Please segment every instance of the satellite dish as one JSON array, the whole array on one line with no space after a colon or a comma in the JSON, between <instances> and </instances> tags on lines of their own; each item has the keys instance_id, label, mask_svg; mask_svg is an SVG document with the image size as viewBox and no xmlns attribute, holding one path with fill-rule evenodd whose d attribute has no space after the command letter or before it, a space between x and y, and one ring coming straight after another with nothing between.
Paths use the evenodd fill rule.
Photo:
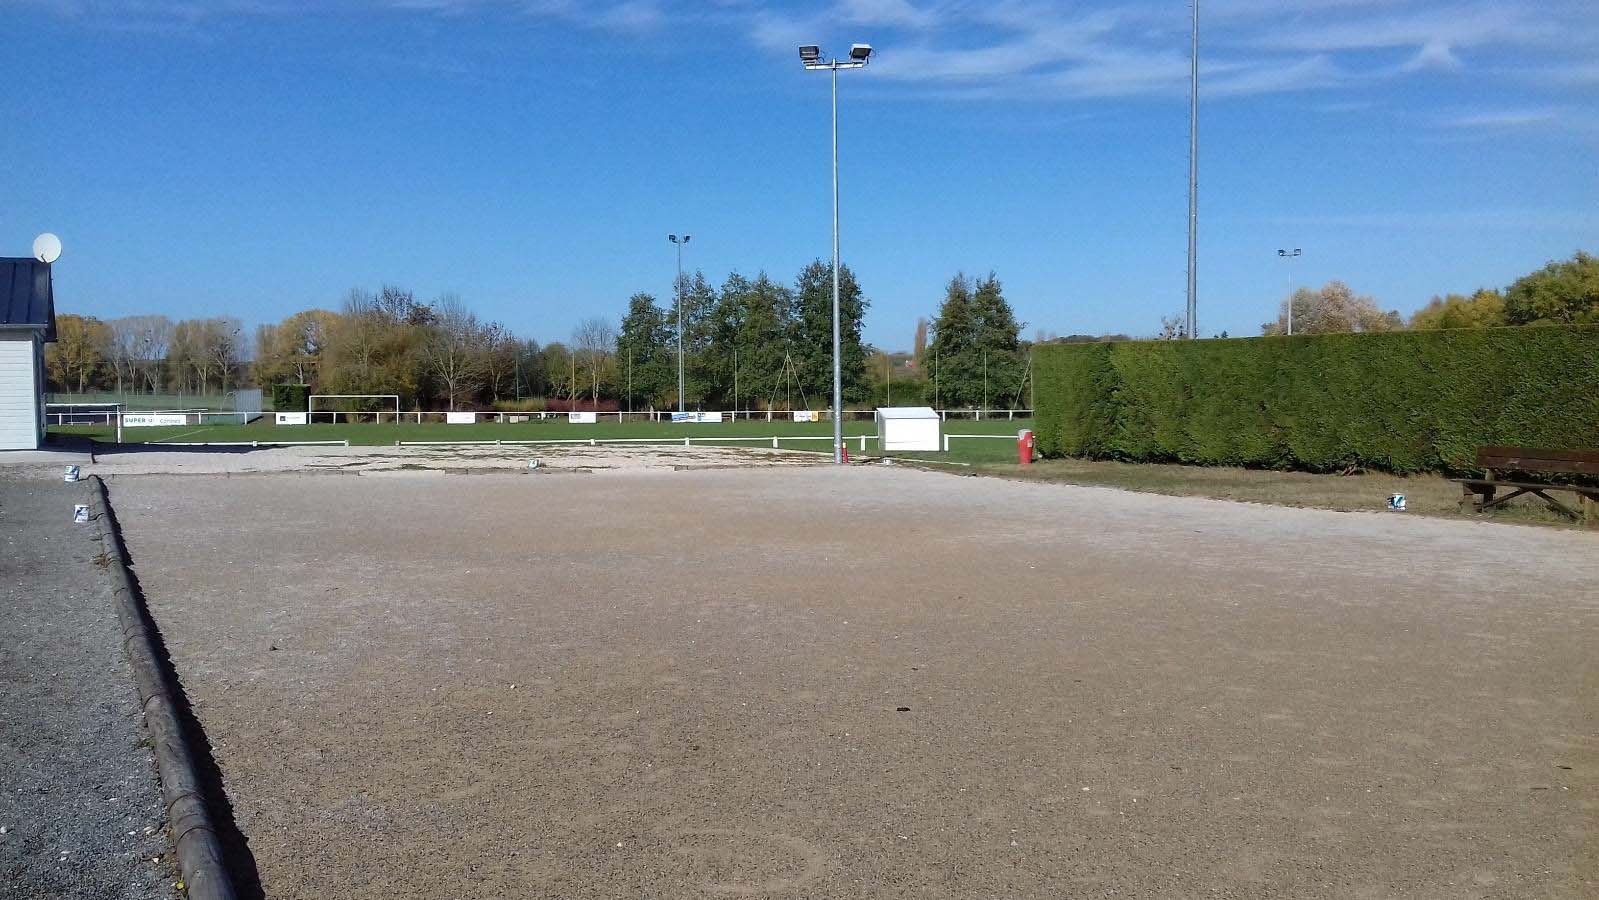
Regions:
<instances>
[{"instance_id":1,"label":"satellite dish","mask_svg":"<svg viewBox=\"0 0 1599 900\"><path fill-rule=\"evenodd\" d=\"M52 233L43 233L36 238L33 244L33 255L38 261L48 264L52 264L61 256L62 246L60 239Z\"/></svg>"}]
</instances>

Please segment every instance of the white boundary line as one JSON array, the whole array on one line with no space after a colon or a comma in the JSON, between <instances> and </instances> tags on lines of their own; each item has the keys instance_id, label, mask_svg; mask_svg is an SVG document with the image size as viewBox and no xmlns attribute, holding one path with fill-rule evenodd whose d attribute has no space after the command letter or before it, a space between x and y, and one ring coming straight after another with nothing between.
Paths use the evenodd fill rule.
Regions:
<instances>
[{"instance_id":1,"label":"white boundary line","mask_svg":"<svg viewBox=\"0 0 1599 900\"><path fill-rule=\"evenodd\" d=\"M592 438L517 440L451 440L395 441L394 446L484 446L507 445L513 446L534 445L577 445L598 446L604 444L659 444L693 446L694 442L705 443L769 443L773 449L781 449L780 441L833 441L832 436L788 435L716 437L699 436L639 438ZM858 442L860 452L865 453L867 442L877 439L875 435L846 436L845 443Z\"/></svg>"},{"instance_id":2,"label":"white boundary line","mask_svg":"<svg viewBox=\"0 0 1599 900\"><path fill-rule=\"evenodd\" d=\"M269 447L292 446L351 446L347 440L327 440L323 441L253 441L219 442L150 441L134 444L125 444L120 446L134 447L141 446L209 447Z\"/></svg>"}]
</instances>

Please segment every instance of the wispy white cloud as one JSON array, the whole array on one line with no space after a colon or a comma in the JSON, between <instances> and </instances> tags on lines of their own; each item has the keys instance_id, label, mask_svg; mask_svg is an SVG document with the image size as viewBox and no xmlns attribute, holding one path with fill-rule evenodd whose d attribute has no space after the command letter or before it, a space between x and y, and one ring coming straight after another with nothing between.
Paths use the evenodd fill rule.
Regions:
<instances>
[{"instance_id":1,"label":"wispy white cloud","mask_svg":"<svg viewBox=\"0 0 1599 900\"><path fill-rule=\"evenodd\" d=\"M1401 67L1401 71L1408 73L1427 71L1453 71L1463 68L1463 64L1449 43L1441 41L1432 41L1423 45L1415 55Z\"/></svg>"},{"instance_id":2,"label":"wispy white cloud","mask_svg":"<svg viewBox=\"0 0 1599 900\"><path fill-rule=\"evenodd\" d=\"M875 26L886 32L874 70L879 78L946 97L1018 97L1065 100L1182 96L1188 89L1188 21L1186 11L1158 0L1108 0L1071 4L1033 0L836 0L833 5L801 13L768 4L749 10L748 32L758 45L789 53L796 44L836 31L839 22ZM1215 0L1202 7L1202 82L1204 95L1214 99L1264 94L1366 88L1433 73L1472 77L1474 62L1491 59L1501 64L1507 53L1541 60L1540 82L1550 89L1599 81L1588 47L1599 53L1599 27L1586 0L1531 0L1464 3L1438 0Z\"/></svg>"},{"instance_id":3,"label":"wispy white cloud","mask_svg":"<svg viewBox=\"0 0 1599 900\"><path fill-rule=\"evenodd\" d=\"M41 10L75 23L119 29L134 25L200 27L242 19L277 20L304 17L357 16L425 17L456 19L477 15L496 14L558 21L574 26L624 32L654 31L665 25L669 17L660 0L0 0L0 9L13 8Z\"/></svg>"},{"instance_id":4,"label":"wispy white cloud","mask_svg":"<svg viewBox=\"0 0 1599 900\"><path fill-rule=\"evenodd\" d=\"M193 28L233 18L363 14L438 18L493 15L632 36L695 29L724 31L765 50L790 54L798 44L831 36L872 41L880 49L872 71L884 88L947 97L1005 97L1063 101L1111 98L1179 98L1187 91L1188 19L1186 5L1161 0L832 0L824 4L757 0L0 0L0 8L42 9L78 22L165 22ZM1217 99L1276 93L1345 91L1342 97L1317 96L1316 103L1358 99L1357 90L1441 74L1496 90L1508 82L1553 102L1579 102L1560 95L1599 85L1599 19L1590 0L1210 0L1201 8L1203 95ZM1506 79L1506 60L1529 61Z\"/></svg>"},{"instance_id":5,"label":"wispy white cloud","mask_svg":"<svg viewBox=\"0 0 1599 900\"><path fill-rule=\"evenodd\" d=\"M1518 109L1477 111L1440 117L1437 123L1446 128L1477 130L1511 130L1555 122L1570 112L1554 108L1534 108L1530 109Z\"/></svg>"}]
</instances>

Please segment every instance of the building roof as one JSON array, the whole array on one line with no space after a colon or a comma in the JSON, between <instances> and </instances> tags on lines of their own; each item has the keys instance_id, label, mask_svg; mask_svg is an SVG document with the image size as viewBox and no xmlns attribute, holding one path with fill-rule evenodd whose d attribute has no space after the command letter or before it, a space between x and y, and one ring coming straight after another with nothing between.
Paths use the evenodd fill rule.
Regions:
<instances>
[{"instance_id":1,"label":"building roof","mask_svg":"<svg viewBox=\"0 0 1599 900\"><path fill-rule=\"evenodd\" d=\"M30 258L0 258L0 328L27 328L44 329L44 341L54 341L56 337L51 266Z\"/></svg>"},{"instance_id":2,"label":"building roof","mask_svg":"<svg viewBox=\"0 0 1599 900\"><path fill-rule=\"evenodd\" d=\"M876 408L877 415L884 419L939 419L938 413L931 407L923 406L921 407L890 407Z\"/></svg>"}]
</instances>

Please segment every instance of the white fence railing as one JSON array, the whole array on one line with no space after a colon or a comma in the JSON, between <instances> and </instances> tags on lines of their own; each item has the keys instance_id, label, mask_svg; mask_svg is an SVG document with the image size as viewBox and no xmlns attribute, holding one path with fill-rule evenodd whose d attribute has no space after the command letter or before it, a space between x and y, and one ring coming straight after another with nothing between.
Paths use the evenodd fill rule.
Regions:
<instances>
[{"instance_id":1,"label":"white fence railing","mask_svg":"<svg viewBox=\"0 0 1599 900\"><path fill-rule=\"evenodd\" d=\"M142 425L159 425L174 427L186 425L247 424L253 418L258 418L261 413L221 411L192 410L154 410L124 411L120 414L123 424L133 428ZM119 413L112 411L46 411L46 425L65 426L69 425L112 426L117 424Z\"/></svg>"},{"instance_id":2,"label":"white fence railing","mask_svg":"<svg viewBox=\"0 0 1599 900\"><path fill-rule=\"evenodd\" d=\"M306 414L308 423L334 424L339 423L399 423L416 424L439 423L458 424L560 422L577 421L566 411L411 411L405 412L337 410L315 410ZM833 420L829 410L813 411L807 418L795 419L792 411L785 410L706 411L713 415L720 415L723 422L755 421L774 422L802 421L827 422ZM1033 415L1032 409L938 409L941 420L989 421L1026 419ZM671 423L674 412L668 410L584 412L583 416L594 416L594 423L633 422ZM875 410L845 410L842 421L872 421L875 415Z\"/></svg>"},{"instance_id":3,"label":"white fence railing","mask_svg":"<svg viewBox=\"0 0 1599 900\"><path fill-rule=\"evenodd\" d=\"M1019 439L1017 435L1009 434L942 434L942 440L943 452L949 452L951 439L993 439L1015 441Z\"/></svg>"},{"instance_id":4,"label":"white fence railing","mask_svg":"<svg viewBox=\"0 0 1599 900\"><path fill-rule=\"evenodd\" d=\"M681 446L689 447L696 444L767 443L774 449L781 449L780 442L833 441L832 436L784 435L771 436L723 437L688 436L680 437L539 439L473 440L438 440L396 441L394 446L498 446L571 445L594 446L621 444L631 445L646 444ZM873 435L858 435L844 437L845 445L858 445L860 452L865 453L869 442L875 442L879 439Z\"/></svg>"}]
</instances>

